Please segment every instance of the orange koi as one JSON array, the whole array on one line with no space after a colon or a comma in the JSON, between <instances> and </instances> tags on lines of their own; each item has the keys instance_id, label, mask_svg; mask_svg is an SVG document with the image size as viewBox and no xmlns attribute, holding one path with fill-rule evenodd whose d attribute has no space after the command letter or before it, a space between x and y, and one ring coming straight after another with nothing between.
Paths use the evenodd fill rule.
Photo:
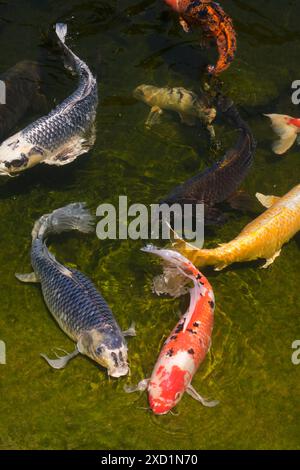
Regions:
<instances>
[{"instance_id":1,"label":"orange koi","mask_svg":"<svg viewBox=\"0 0 300 470\"><path fill-rule=\"evenodd\" d=\"M231 17L227 14L218 3L210 0L164 0L172 9L179 13L180 17L180 23L185 31L189 32L191 26L201 26L207 39L213 39L216 43L219 54L219 58L216 65L208 65L208 72L213 75L218 75L227 69L230 65L234 58L237 46L236 34Z\"/></svg>"}]
</instances>

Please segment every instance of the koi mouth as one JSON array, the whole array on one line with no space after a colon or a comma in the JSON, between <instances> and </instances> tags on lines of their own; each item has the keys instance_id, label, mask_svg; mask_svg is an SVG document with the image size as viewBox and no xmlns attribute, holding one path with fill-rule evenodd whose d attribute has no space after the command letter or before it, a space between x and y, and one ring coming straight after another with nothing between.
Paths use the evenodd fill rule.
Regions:
<instances>
[{"instance_id":1,"label":"koi mouth","mask_svg":"<svg viewBox=\"0 0 300 470\"><path fill-rule=\"evenodd\" d=\"M129 373L129 369L128 365L117 368L111 369L108 370L108 375L115 378L119 378L119 377L127 375Z\"/></svg>"}]
</instances>

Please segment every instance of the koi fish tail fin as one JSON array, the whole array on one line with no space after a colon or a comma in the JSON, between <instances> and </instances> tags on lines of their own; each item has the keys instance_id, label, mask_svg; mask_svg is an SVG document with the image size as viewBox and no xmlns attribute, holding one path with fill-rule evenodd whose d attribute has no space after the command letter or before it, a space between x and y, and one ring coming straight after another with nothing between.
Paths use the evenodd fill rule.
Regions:
<instances>
[{"instance_id":1,"label":"koi fish tail fin","mask_svg":"<svg viewBox=\"0 0 300 470\"><path fill-rule=\"evenodd\" d=\"M55 26L55 30L58 37L60 41L64 44L65 42L66 37L67 33L67 25L63 23L57 23Z\"/></svg>"},{"instance_id":2,"label":"koi fish tail fin","mask_svg":"<svg viewBox=\"0 0 300 470\"><path fill-rule=\"evenodd\" d=\"M294 119L289 116L277 114L264 114L271 119L272 127L274 132L281 138L273 144L273 151L278 155L282 155L288 151L292 146L297 138L297 134L299 130L291 121Z\"/></svg>"},{"instance_id":3,"label":"koi fish tail fin","mask_svg":"<svg viewBox=\"0 0 300 470\"><path fill-rule=\"evenodd\" d=\"M43 215L41 218L36 221L32 233L33 241L37 238L44 239L51 234L58 234L69 231L77 230L83 233L90 233L94 228L94 219L84 203L73 203L55 210L50 214Z\"/></svg>"}]
</instances>

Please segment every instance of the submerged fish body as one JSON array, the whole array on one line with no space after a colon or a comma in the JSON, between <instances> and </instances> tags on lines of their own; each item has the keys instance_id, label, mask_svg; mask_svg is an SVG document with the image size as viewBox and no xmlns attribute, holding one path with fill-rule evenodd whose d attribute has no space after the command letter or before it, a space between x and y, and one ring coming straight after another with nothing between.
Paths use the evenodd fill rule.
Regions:
<instances>
[{"instance_id":1,"label":"submerged fish body","mask_svg":"<svg viewBox=\"0 0 300 470\"><path fill-rule=\"evenodd\" d=\"M143 84L139 86L134 90L133 94L135 98L143 102L151 107L151 111L146 124L151 125L156 116L162 113L163 110L167 110L175 112L179 114L183 123L190 125L195 125L197 118L205 125L206 125L213 138L214 136L213 128L211 125L216 116L216 110L210 105L208 100L204 95L198 96L193 92L181 87L164 87L160 88L155 86Z\"/></svg>"},{"instance_id":2,"label":"submerged fish body","mask_svg":"<svg viewBox=\"0 0 300 470\"><path fill-rule=\"evenodd\" d=\"M31 263L35 273L28 275L17 275L18 279L25 282L40 282L46 305L61 328L72 340L77 342L76 352L57 360L48 360L49 364L56 368L61 368L78 352L87 356L109 370L108 374L114 377L119 377L128 373L127 354L127 346L123 335L108 305L90 280L82 273L74 269L68 268L59 263L49 251L44 240L50 235L76 229L82 232L89 232L92 228L92 217L83 204L75 203L57 210L40 218L35 224L32 235Z\"/></svg>"},{"instance_id":3,"label":"submerged fish body","mask_svg":"<svg viewBox=\"0 0 300 470\"><path fill-rule=\"evenodd\" d=\"M223 244L214 249L210 249L196 250L182 240L175 241L175 245L179 251L199 267L210 266L215 266L216 270L221 270L230 265L237 262L242 262L253 261L257 259L266 259L265 269L271 265L281 252L282 246L290 240L300 229L300 185L296 185L291 191L281 198L274 196L265 196L258 193L257 197L264 206L268 208L265 212L245 227L237 237L228 243Z\"/></svg>"},{"instance_id":4,"label":"submerged fish body","mask_svg":"<svg viewBox=\"0 0 300 470\"><path fill-rule=\"evenodd\" d=\"M191 262L175 251L171 250L160 250L148 245L143 251L154 254L162 258L165 263L164 274L155 281L154 288L157 294L166 293L176 297L185 293L190 292L190 304L188 309L179 321L164 344L154 368L150 379L141 381L134 389L130 388L126 391L148 390L149 405L154 413L160 415L168 413L181 399L185 391L204 405L211 407L217 405L216 401L209 402L198 394L191 384L193 377L200 365L204 360L211 345L211 337L213 329L215 300L212 288L207 279L193 266ZM192 281L193 287L188 287L188 283Z\"/></svg>"},{"instance_id":5,"label":"submerged fish body","mask_svg":"<svg viewBox=\"0 0 300 470\"><path fill-rule=\"evenodd\" d=\"M31 110L35 111L45 107L46 103L46 99L40 92L41 71L37 62L24 60L16 64L11 68L0 75L0 80L5 83L5 103L0 104L0 140L2 141L14 128L20 120L25 116L27 112Z\"/></svg>"},{"instance_id":6,"label":"submerged fish body","mask_svg":"<svg viewBox=\"0 0 300 470\"><path fill-rule=\"evenodd\" d=\"M215 41L219 52L219 58L216 65L208 65L208 72L213 75L217 75L226 70L234 59L235 54L237 47L236 35L232 20L229 16L218 3L210 0L164 0L169 6L179 13L180 17L180 22L184 30L188 32L191 26L201 26L207 39L211 39Z\"/></svg>"},{"instance_id":7,"label":"submerged fish body","mask_svg":"<svg viewBox=\"0 0 300 470\"><path fill-rule=\"evenodd\" d=\"M194 176L184 183L174 189L161 203L165 203L171 205L175 203L182 204L204 204L205 208L205 225L218 224L224 222L224 214L218 209L217 205L227 200L236 193L251 167L256 147L256 144L250 129L246 122L242 119L238 111L232 102L223 96L218 99L219 107L225 117L239 132L239 137L234 147L227 151L224 157L209 168Z\"/></svg>"},{"instance_id":8,"label":"submerged fish body","mask_svg":"<svg viewBox=\"0 0 300 470\"><path fill-rule=\"evenodd\" d=\"M60 166L70 163L80 155L87 152L93 144L95 139L94 125L97 103L97 83L88 66L73 53L65 44L65 38L67 31L67 26L63 24L56 24L56 32L68 62L68 67L79 75L79 84L76 91L46 116L40 118L21 131L4 141L0 146L0 174L11 176L42 162L47 164Z\"/></svg>"}]
</instances>

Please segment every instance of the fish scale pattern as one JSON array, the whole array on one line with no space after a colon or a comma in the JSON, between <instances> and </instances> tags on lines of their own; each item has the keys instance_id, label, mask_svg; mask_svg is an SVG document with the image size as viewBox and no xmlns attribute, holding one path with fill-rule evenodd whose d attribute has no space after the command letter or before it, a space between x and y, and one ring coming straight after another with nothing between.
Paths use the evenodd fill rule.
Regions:
<instances>
[{"instance_id":1,"label":"fish scale pattern","mask_svg":"<svg viewBox=\"0 0 300 470\"><path fill-rule=\"evenodd\" d=\"M42 117L28 126L22 131L22 135L26 140L34 145L40 146L44 149L51 151L55 150L75 136L79 134L83 134L89 130L96 114L97 100L97 87L96 80L91 76L88 82L82 83L76 91L62 103L47 115ZM87 74L81 74L81 80L87 80Z\"/></svg>"},{"instance_id":2,"label":"fish scale pattern","mask_svg":"<svg viewBox=\"0 0 300 470\"><path fill-rule=\"evenodd\" d=\"M37 238L33 243L31 261L35 272L40 280L45 301L49 309L62 328L72 339L77 340L82 332L95 329L113 336L112 342L114 347L118 347L123 343L122 334L118 325L115 320L109 307L92 282L83 274L76 270L66 268L55 260L41 239Z\"/></svg>"}]
</instances>

